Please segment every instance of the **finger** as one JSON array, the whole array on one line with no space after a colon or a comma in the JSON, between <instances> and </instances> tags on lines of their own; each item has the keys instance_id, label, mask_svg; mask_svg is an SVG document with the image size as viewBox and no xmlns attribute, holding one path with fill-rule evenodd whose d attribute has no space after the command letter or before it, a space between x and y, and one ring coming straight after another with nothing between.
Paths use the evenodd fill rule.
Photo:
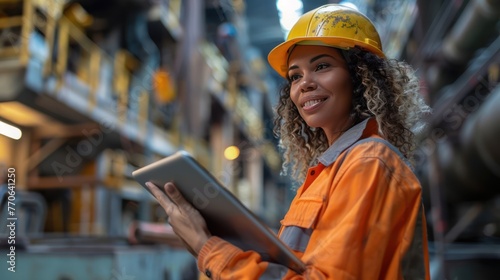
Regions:
<instances>
[{"instance_id":1,"label":"finger","mask_svg":"<svg viewBox=\"0 0 500 280\"><path fill-rule=\"evenodd\" d=\"M179 208L187 209L191 209L192 207L191 205L183 196L178 190L173 183L169 182L165 184L164 188L167 195L175 204L179 206Z\"/></svg>"},{"instance_id":2,"label":"finger","mask_svg":"<svg viewBox=\"0 0 500 280\"><path fill-rule=\"evenodd\" d=\"M192 215L195 213L199 214L198 210L189 202L186 200L182 194L175 186L172 182L169 182L164 185L165 192L169 197L177 206L179 211L188 215Z\"/></svg>"},{"instance_id":3,"label":"finger","mask_svg":"<svg viewBox=\"0 0 500 280\"><path fill-rule=\"evenodd\" d=\"M163 195L165 195L156 185L150 182L146 182L145 184L148 189L154 197L158 199L159 198Z\"/></svg>"},{"instance_id":4,"label":"finger","mask_svg":"<svg viewBox=\"0 0 500 280\"><path fill-rule=\"evenodd\" d=\"M174 212L176 207L177 207L173 201L166 195L161 191L159 187L158 187L154 184L150 182L146 182L145 184L148 188L153 194L157 200L164 209L167 215L170 216Z\"/></svg>"}]
</instances>

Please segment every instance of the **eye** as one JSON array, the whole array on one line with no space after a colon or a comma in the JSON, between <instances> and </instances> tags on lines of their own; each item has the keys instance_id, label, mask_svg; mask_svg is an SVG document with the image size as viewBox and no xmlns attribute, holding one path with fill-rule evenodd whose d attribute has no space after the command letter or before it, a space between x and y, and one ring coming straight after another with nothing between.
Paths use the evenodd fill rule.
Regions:
<instances>
[{"instance_id":1,"label":"eye","mask_svg":"<svg viewBox=\"0 0 500 280\"><path fill-rule=\"evenodd\" d=\"M327 63L319 63L316 68L317 71L320 70L327 68L331 65Z\"/></svg>"},{"instance_id":2,"label":"eye","mask_svg":"<svg viewBox=\"0 0 500 280\"><path fill-rule=\"evenodd\" d=\"M295 81L300 78L300 75L291 73L290 75L289 73L289 81L291 82Z\"/></svg>"}]
</instances>

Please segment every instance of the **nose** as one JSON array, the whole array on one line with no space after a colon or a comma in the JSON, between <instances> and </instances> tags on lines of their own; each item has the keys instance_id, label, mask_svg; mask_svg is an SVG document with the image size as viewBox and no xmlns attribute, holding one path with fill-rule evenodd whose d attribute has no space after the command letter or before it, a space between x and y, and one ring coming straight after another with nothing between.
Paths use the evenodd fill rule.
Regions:
<instances>
[{"instance_id":1,"label":"nose","mask_svg":"<svg viewBox=\"0 0 500 280\"><path fill-rule=\"evenodd\" d=\"M305 92L310 91L316 89L317 85L312 76L310 75L304 75L301 80L300 83L300 90L301 92Z\"/></svg>"}]
</instances>

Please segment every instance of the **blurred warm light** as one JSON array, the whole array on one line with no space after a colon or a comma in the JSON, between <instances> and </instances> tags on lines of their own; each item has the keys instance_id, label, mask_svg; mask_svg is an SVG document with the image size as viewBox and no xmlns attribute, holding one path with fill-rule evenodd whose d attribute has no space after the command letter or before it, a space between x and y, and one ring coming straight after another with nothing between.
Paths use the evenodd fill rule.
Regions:
<instances>
[{"instance_id":1,"label":"blurred warm light","mask_svg":"<svg viewBox=\"0 0 500 280\"><path fill-rule=\"evenodd\" d=\"M176 96L174 85L170 73L164 70L159 70L154 73L153 80L153 87L155 91L156 95L156 99L163 104L172 102Z\"/></svg>"},{"instance_id":2,"label":"blurred warm light","mask_svg":"<svg viewBox=\"0 0 500 280\"><path fill-rule=\"evenodd\" d=\"M16 140L20 139L22 135L22 131L18 128L16 127L1 121L0 122L0 134Z\"/></svg>"},{"instance_id":3,"label":"blurred warm light","mask_svg":"<svg viewBox=\"0 0 500 280\"><path fill-rule=\"evenodd\" d=\"M239 157L240 151L238 147L236 146L230 146L225 149L224 154L225 158L229 160L233 160Z\"/></svg>"}]
</instances>

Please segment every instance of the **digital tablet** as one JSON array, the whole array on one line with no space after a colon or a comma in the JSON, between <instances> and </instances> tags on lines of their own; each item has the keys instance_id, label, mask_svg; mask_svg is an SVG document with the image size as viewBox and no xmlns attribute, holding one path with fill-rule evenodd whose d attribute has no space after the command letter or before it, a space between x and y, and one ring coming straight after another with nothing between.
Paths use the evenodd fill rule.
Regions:
<instances>
[{"instance_id":1,"label":"digital tablet","mask_svg":"<svg viewBox=\"0 0 500 280\"><path fill-rule=\"evenodd\" d=\"M245 206L208 171L200 164L187 151L179 151L172 155L134 171L132 175L145 189L149 191L145 185L148 181L154 183L163 191L163 186L168 182L173 182L186 199L196 208L206 220L208 228L212 235L217 236L232 243L243 250L252 250L258 252L264 260L284 265L299 273L305 271L305 265L277 236L273 231Z\"/></svg>"}]
</instances>

